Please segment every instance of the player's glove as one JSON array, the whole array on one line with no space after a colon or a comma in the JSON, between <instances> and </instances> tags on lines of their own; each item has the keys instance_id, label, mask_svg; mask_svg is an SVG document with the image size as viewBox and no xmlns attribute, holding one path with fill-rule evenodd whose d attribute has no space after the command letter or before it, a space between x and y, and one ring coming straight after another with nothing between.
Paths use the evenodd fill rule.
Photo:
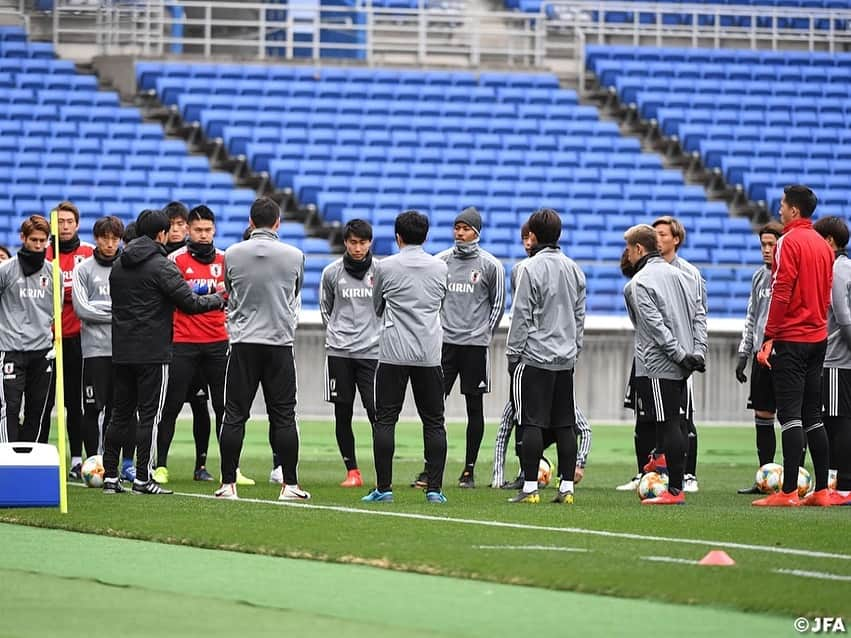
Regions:
<instances>
[{"instance_id":1,"label":"player's glove","mask_svg":"<svg viewBox=\"0 0 851 638\"><path fill-rule=\"evenodd\" d=\"M516 356L510 356L508 359L508 370L509 376L513 378L515 370L520 362L520 358Z\"/></svg>"},{"instance_id":2,"label":"player's glove","mask_svg":"<svg viewBox=\"0 0 851 638\"><path fill-rule=\"evenodd\" d=\"M705 372L705 362L702 356L691 354L687 354L680 363L680 365L690 372Z\"/></svg>"},{"instance_id":3,"label":"player's glove","mask_svg":"<svg viewBox=\"0 0 851 638\"><path fill-rule=\"evenodd\" d=\"M209 286L205 283L200 282L195 284L192 290L194 294L201 296L209 294L210 292Z\"/></svg>"},{"instance_id":4,"label":"player's glove","mask_svg":"<svg viewBox=\"0 0 851 638\"><path fill-rule=\"evenodd\" d=\"M764 367L771 369L771 365L769 359L772 353L773 347L773 339L767 339L763 344L760 350L757 354L757 362Z\"/></svg>"},{"instance_id":5,"label":"player's glove","mask_svg":"<svg viewBox=\"0 0 851 638\"><path fill-rule=\"evenodd\" d=\"M736 378L739 383L746 383L748 379L747 375L745 374L745 370L747 365L748 359L747 355L740 354L736 365L735 374Z\"/></svg>"}]
</instances>

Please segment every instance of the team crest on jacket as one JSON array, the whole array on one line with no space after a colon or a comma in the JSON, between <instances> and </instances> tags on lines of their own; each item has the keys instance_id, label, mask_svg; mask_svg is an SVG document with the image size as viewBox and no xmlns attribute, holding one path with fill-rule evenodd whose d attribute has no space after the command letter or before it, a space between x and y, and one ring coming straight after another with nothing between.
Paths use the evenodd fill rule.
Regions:
<instances>
[{"instance_id":1,"label":"team crest on jacket","mask_svg":"<svg viewBox=\"0 0 851 638\"><path fill-rule=\"evenodd\" d=\"M39 285L42 289L47 287L49 283L49 279L47 276L43 275L39 277Z\"/></svg>"},{"instance_id":2,"label":"team crest on jacket","mask_svg":"<svg viewBox=\"0 0 851 638\"><path fill-rule=\"evenodd\" d=\"M369 273L365 278L367 286L371 288L374 286L374 275L373 273Z\"/></svg>"},{"instance_id":3,"label":"team crest on jacket","mask_svg":"<svg viewBox=\"0 0 851 638\"><path fill-rule=\"evenodd\" d=\"M78 254L74 256L75 265L79 265L85 258L85 256Z\"/></svg>"},{"instance_id":4,"label":"team crest on jacket","mask_svg":"<svg viewBox=\"0 0 851 638\"><path fill-rule=\"evenodd\" d=\"M210 264L210 272L211 276L215 278L219 278L221 275L221 266L220 264L212 263L214 264Z\"/></svg>"},{"instance_id":5,"label":"team crest on jacket","mask_svg":"<svg viewBox=\"0 0 851 638\"><path fill-rule=\"evenodd\" d=\"M471 271L470 276L470 282L474 284L478 283L480 281L481 277L481 271L477 269L475 269Z\"/></svg>"}]
</instances>

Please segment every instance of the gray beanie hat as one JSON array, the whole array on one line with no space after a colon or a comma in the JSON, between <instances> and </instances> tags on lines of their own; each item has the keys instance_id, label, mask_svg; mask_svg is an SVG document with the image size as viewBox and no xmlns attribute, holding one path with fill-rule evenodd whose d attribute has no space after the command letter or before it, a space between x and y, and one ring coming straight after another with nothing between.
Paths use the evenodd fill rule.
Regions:
<instances>
[{"instance_id":1,"label":"gray beanie hat","mask_svg":"<svg viewBox=\"0 0 851 638\"><path fill-rule=\"evenodd\" d=\"M478 236L480 234L482 226L482 219L480 214L475 207L470 206L464 209L455 219L454 224L462 223L466 224L475 230Z\"/></svg>"}]
</instances>

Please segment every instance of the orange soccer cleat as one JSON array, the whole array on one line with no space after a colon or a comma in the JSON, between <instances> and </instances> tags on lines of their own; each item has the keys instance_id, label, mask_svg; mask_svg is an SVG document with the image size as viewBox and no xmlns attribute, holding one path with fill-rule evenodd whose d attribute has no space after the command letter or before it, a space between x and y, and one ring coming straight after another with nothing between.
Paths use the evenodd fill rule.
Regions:
<instances>
[{"instance_id":1,"label":"orange soccer cleat","mask_svg":"<svg viewBox=\"0 0 851 638\"><path fill-rule=\"evenodd\" d=\"M651 455L647 463L643 466L643 470L645 473L650 472L667 473L667 466L665 454L664 453L659 455Z\"/></svg>"},{"instance_id":2,"label":"orange soccer cleat","mask_svg":"<svg viewBox=\"0 0 851 638\"><path fill-rule=\"evenodd\" d=\"M359 469L352 469L347 472L346 479L340 483L340 486L349 488L354 487L363 487L363 481L361 473Z\"/></svg>"},{"instance_id":3,"label":"orange soccer cleat","mask_svg":"<svg viewBox=\"0 0 851 638\"><path fill-rule=\"evenodd\" d=\"M800 501L800 505L804 506L827 507L834 505L834 501L829 489L825 488L813 492Z\"/></svg>"},{"instance_id":4,"label":"orange soccer cleat","mask_svg":"<svg viewBox=\"0 0 851 638\"><path fill-rule=\"evenodd\" d=\"M752 506L773 507L798 507L801 503L796 491L789 493L780 491L763 498L752 502Z\"/></svg>"},{"instance_id":5,"label":"orange soccer cleat","mask_svg":"<svg viewBox=\"0 0 851 638\"><path fill-rule=\"evenodd\" d=\"M642 505L685 505L685 499L684 492L682 491L675 495L666 490L659 495L660 496L645 499L641 501Z\"/></svg>"}]
</instances>

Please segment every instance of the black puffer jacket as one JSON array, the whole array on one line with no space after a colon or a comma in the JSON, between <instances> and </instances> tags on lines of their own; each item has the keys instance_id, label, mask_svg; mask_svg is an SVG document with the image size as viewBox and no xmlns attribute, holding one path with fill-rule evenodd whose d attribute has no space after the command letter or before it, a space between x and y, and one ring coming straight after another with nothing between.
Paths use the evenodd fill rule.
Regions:
<instances>
[{"instance_id":1,"label":"black puffer jacket","mask_svg":"<svg viewBox=\"0 0 851 638\"><path fill-rule=\"evenodd\" d=\"M144 235L132 241L114 264L110 276L110 288L112 303L112 357L114 363L129 364L170 363L172 354L173 314L175 307L188 314L196 314L222 308L225 303L219 295L198 296L193 293L175 264L167 259L164 247Z\"/></svg>"}]
</instances>

